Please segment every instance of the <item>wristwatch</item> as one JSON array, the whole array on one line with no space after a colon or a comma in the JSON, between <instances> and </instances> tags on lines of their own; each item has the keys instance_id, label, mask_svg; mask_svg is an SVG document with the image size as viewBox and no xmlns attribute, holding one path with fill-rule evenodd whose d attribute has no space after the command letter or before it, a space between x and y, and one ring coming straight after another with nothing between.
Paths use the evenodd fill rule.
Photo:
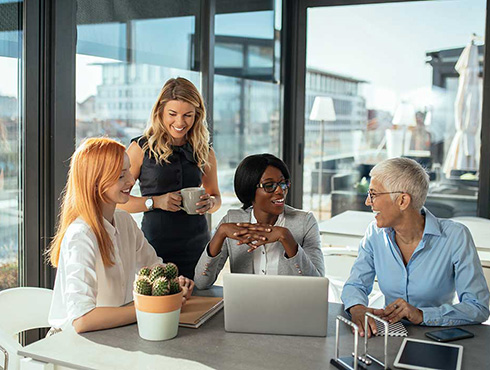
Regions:
<instances>
[{"instance_id":1,"label":"wristwatch","mask_svg":"<svg viewBox=\"0 0 490 370\"><path fill-rule=\"evenodd\" d=\"M153 208L154 204L153 199L152 197L148 197L146 201L145 202L145 206L147 207L148 211L151 211L155 208Z\"/></svg>"}]
</instances>

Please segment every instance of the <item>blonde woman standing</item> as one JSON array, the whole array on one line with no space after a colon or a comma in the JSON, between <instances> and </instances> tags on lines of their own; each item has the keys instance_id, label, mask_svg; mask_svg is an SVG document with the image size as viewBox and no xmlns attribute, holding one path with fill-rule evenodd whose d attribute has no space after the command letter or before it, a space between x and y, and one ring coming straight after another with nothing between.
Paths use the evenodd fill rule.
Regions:
<instances>
[{"instance_id":1,"label":"blonde woman standing","mask_svg":"<svg viewBox=\"0 0 490 370\"><path fill-rule=\"evenodd\" d=\"M166 81L151 112L150 124L141 137L133 139L127 151L131 161L131 174L140 181L141 197L132 196L129 202L119 207L130 212L145 212L141 226L145 236L163 260L173 261L179 268L181 274L193 278L195 266L210 237L206 220L203 215L208 212L212 213L219 209L221 201L217 178L217 165L215 153L209 145L209 133L205 122L206 112L202 97L194 85L186 79L180 77ZM180 190L184 188L203 186L206 192L199 203L199 215L189 215L180 209L182 201Z\"/></svg>"}]
</instances>

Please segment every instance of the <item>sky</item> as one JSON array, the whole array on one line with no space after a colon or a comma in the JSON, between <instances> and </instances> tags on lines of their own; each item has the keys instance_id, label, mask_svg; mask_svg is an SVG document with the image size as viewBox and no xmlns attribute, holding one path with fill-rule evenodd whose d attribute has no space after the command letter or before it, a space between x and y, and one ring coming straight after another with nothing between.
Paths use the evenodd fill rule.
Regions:
<instances>
[{"instance_id":1,"label":"sky","mask_svg":"<svg viewBox=\"0 0 490 370\"><path fill-rule=\"evenodd\" d=\"M444 1L422 1L418 2L312 8L308 9L307 38L307 64L313 67L368 81L364 88L368 108L374 108L393 111L398 102L418 91L430 88L432 81L432 68L426 62L426 52L443 49L464 47L469 41L472 33L484 36L486 0L446 0Z\"/></svg>"},{"instance_id":2,"label":"sky","mask_svg":"<svg viewBox=\"0 0 490 370\"><path fill-rule=\"evenodd\" d=\"M466 46L472 33L482 36L484 31L486 0L441 0L400 3L312 8L308 9L307 36L307 64L316 68L369 81L363 87L362 92L366 98L368 107L392 111L403 98L416 95L418 91L429 88L431 84L431 67L425 63L427 51ZM189 49L186 43L195 26L188 16L163 22L141 21L137 30L141 46L146 52L161 53L167 60L176 60L171 64L181 64L183 59L177 54L187 54ZM271 38L274 25L278 27L279 8L274 17L271 12L265 12L218 15L216 19L216 34L265 38ZM112 61L106 58L98 58L78 54L77 59L77 101L82 101L96 91L96 87L101 81L100 68L91 64ZM0 57L0 95L16 96L18 69L16 59ZM171 40L165 41L165 37L161 36L161 44L156 45L146 42L145 33L153 31L161 35L170 35ZM116 30L111 37L106 31L97 33L115 39L110 43L117 44L125 38ZM173 36L171 30L185 30ZM90 35L85 37L85 41L90 41Z\"/></svg>"}]
</instances>

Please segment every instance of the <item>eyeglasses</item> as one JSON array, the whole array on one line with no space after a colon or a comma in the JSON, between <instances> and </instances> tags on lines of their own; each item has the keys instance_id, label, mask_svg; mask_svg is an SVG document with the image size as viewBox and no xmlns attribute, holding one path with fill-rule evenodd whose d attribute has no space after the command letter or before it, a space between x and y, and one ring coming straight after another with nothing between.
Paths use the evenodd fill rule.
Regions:
<instances>
[{"instance_id":1,"label":"eyeglasses","mask_svg":"<svg viewBox=\"0 0 490 370\"><path fill-rule=\"evenodd\" d=\"M367 197L369 198L370 202L373 202L376 197L380 195L391 194L401 194L406 193L402 191L386 192L376 192L378 193L371 191L373 190L369 190L367 193Z\"/></svg>"},{"instance_id":2,"label":"eyeglasses","mask_svg":"<svg viewBox=\"0 0 490 370\"><path fill-rule=\"evenodd\" d=\"M284 191L285 191L290 188L291 183L288 179L284 181L278 182L273 182L261 183L257 185L257 188L263 188L265 192L270 193L271 193L275 192L278 186Z\"/></svg>"}]
</instances>

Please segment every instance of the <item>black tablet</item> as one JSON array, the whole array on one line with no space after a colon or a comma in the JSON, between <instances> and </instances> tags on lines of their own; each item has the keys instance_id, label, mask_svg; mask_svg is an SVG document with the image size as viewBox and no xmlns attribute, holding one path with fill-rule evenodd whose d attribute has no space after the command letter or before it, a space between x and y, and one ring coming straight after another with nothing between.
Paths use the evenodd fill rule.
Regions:
<instances>
[{"instance_id":1,"label":"black tablet","mask_svg":"<svg viewBox=\"0 0 490 370\"><path fill-rule=\"evenodd\" d=\"M446 370L461 370L463 347L460 345L442 343L438 343L422 340L405 338L401 346L394 363L396 367L407 369L422 370L433 370L437 369Z\"/></svg>"}]
</instances>

